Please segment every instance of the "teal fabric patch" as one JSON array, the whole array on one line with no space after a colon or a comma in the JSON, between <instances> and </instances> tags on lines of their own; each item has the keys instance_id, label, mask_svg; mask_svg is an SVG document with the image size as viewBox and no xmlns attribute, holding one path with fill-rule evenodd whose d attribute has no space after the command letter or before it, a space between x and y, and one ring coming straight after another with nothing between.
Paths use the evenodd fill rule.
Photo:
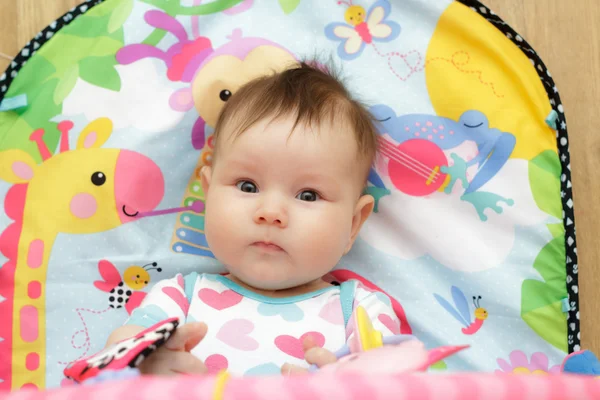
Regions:
<instances>
[{"instance_id":1,"label":"teal fabric patch","mask_svg":"<svg viewBox=\"0 0 600 400\"><path fill-rule=\"evenodd\" d=\"M557 125L556 122L558 118L558 113L554 110L552 110L545 120L546 124L553 129L557 129Z\"/></svg>"},{"instance_id":2,"label":"teal fabric patch","mask_svg":"<svg viewBox=\"0 0 600 400\"><path fill-rule=\"evenodd\" d=\"M23 95L16 96L11 98L5 98L0 104L0 111L9 111L13 110L27 106L28 103L27 99L27 95L23 94Z\"/></svg>"},{"instance_id":3,"label":"teal fabric patch","mask_svg":"<svg viewBox=\"0 0 600 400\"><path fill-rule=\"evenodd\" d=\"M571 309L570 303L568 298L564 298L563 300L562 298L562 312L566 313L570 311Z\"/></svg>"}]
</instances>

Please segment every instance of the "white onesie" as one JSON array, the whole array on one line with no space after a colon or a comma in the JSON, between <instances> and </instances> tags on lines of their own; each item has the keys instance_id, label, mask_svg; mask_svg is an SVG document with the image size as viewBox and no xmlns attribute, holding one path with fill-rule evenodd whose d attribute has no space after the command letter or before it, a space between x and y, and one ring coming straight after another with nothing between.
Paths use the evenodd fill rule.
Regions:
<instances>
[{"instance_id":1,"label":"white onesie","mask_svg":"<svg viewBox=\"0 0 600 400\"><path fill-rule=\"evenodd\" d=\"M351 321L354 309L359 305L367 311L375 328L385 335L400 334L400 322L392 308L390 299L384 293L371 291L354 280L302 295L282 298L272 298L257 294L239 285L222 275L193 273L184 277L180 274L171 279L159 281L151 290L138 308L134 310L126 324L148 327L167 318L177 317L181 323L200 321L207 323L208 329L206 337L192 350L192 354L203 360L211 373L226 368L231 373L237 375L252 375L279 374L281 367L285 362L306 367L301 340L307 335L311 335L316 342L332 352L339 350L353 334Z\"/></svg>"}]
</instances>

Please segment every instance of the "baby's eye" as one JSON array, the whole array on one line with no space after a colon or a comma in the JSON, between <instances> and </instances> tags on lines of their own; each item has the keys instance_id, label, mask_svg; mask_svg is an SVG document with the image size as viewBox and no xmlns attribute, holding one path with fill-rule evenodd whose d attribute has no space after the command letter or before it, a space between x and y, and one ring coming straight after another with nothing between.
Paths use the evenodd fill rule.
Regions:
<instances>
[{"instance_id":1,"label":"baby's eye","mask_svg":"<svg viewBox=\"0 0 600 400\"><path fill-rule=\"evenodd\" d=\"M312 202L317 201L320 197L315 191L309 190L305 190L298 194L296 198L303 201Z\"/></svg>"},{"instance_id":2,"label":"baby's eye","mask_svg":"<svg viewBox=\"0 0 600 400\"><path fill-rule=\"evenodd\" d=\"M237 182L236 187L243 192L250 193L257 193L258 189L256 185L252 182L247 180L244 180Z\"/></svg>"}]
</instances>

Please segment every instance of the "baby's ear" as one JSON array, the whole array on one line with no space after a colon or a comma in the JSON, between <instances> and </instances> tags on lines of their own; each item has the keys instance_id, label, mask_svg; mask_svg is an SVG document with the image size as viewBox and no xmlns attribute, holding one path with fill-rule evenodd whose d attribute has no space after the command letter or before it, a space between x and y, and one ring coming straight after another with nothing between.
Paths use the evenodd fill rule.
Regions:
<instances>
[{"instance_id":1,"label":"baby's ear","mask_svg":"<svg viewBox=\"0 0 600 400\"><path fill-rule=\"evenodd\" d=\"M203 192L205 197L205 201L206 203L206 198L209 188L211 182L212 172L212 168L209 166L203 166L200 173L201 175L201 181Z\"/></svg>"},{"instance_id":2,"label":"baby's ear","mask_svg":"<svg viewBox=\"0 0 600 400\"><path fill-rule=\"evenodd\" d=\"M372 195L362 195L359 199L355 208L353 216L351 230L351 234L349 242L344 254L347 254L350 250L355 241L362 226L366 220L373 210L375 201Z\"/></svg>"}]
</instances>

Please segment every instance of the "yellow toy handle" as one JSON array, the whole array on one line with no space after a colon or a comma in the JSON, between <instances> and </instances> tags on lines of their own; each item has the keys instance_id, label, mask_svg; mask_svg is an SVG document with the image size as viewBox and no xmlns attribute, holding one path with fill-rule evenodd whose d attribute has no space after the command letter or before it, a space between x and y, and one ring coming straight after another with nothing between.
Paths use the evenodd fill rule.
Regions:
<instances>
[{"instance_id":1,"label":"yellow toy handle","mask_svg":"<svg viewBox=\"0 0 600 400\"><path fill-rule=\"evenodd\" d=\"M224 398L226 384L230 377L229 373L225 370L221 370L223 371L219 372L215 381L215 386L212 398L215 400L223 400Z\"/></svg>"},{"instance_id":2,"label":"yellow toy handle","mask_svg":"<svg viewBox=\"0 0 600 400\"><path fill-rule=\"evenodd\" d=\"M374 328L367 312L362 306L356 308L355 319L355 325L358 336L360 347L362 351L366 351L383 346L383 337L382 333Z\"/></svg>"}]
</instances>

